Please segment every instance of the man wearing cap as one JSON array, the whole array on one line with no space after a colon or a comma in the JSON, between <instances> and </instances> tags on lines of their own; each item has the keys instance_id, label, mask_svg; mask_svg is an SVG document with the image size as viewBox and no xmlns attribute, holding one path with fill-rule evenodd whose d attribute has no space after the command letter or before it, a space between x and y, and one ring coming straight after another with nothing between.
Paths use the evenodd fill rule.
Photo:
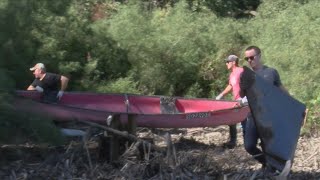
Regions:
<instances>
[{"instance_id":1,"label":"man wearing cap","mask_svg":"<svg viewBox=\"0 0 320 180\"><path fill-rule=\"evenodd\" d=\"M229 83L225 89L216 97L216 100L220 100L221 99L227 94L232 91L233 99L234 100L241 100L240 93L240 76L243 71L243 68L238 66L239 60L239 58L235 55L230 55L226 60L225 58L225 62L228 70L232 71L231 72L229 76ZM229 128L230 138L229 142L225 143L224 146L231 149L235 147L237 143L237 133L236 124L234 125L230 125Z\"/></svg>"},{"instance_id":2,"label":"man wearing cap","mask_svg":"<svg viewBox=\"0 0 320 180\"><path fill-rule=\"evenodd\" d=\"M43 93L43 98L42 100L46 102L57 102L62 97L64 92L67 87L69 79L65 76L52 73L46 72L46 69L43 63L38 63L33 66L35 67L30 68L30 71L33 71L35 78L31 85L26 89L29 90L35 90L39 92Z\"/></svg>"}]
</instances>

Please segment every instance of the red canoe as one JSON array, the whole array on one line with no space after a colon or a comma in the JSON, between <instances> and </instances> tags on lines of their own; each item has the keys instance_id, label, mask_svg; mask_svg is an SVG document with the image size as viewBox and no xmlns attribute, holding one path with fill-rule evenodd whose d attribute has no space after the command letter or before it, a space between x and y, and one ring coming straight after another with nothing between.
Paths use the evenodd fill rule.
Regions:
<instances>
[{"instance_id":1,"label":"red canoe","mask_svg":"<svg viewBox=\"0 0 320 180\"><path fill-rule=\"evenodd\" d=\"M140 127L167 128L213 127L214 126L235 124L244 120L250 110L248 106L235 109L236 101L222 101L206 99L194 98L166 97L158 96L147 96L127 94L111 94L95 93L73 92L65 92L58 104L40 103L40 98L41 94L34 91L17 91L17 97L15 101L15 106L18 111L23 111L50 116L57 121L84 120L94 122L101 124L106 124L106 120L109 115L120 114L120 118L122 122L126 122L130 113Z\"/></svg>"}]
</instances>

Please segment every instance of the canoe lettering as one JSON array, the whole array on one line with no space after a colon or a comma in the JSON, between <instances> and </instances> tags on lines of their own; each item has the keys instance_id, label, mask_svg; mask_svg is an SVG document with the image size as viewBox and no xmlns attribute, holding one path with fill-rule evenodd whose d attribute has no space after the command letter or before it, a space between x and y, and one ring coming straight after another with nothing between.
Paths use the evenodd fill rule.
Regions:
<instances>
[{"instance_id":1,"label":"canoe lettering","mask_svg":"<svg viewBox=\"0 0 320 180\"><path fill-rule=\"evenodd\" d=\"M186 115L186 119L203 118L205 118L210 116L210 113L208 112L201 112L199 113L191 113Z\"/></svg>"}]
</instances>

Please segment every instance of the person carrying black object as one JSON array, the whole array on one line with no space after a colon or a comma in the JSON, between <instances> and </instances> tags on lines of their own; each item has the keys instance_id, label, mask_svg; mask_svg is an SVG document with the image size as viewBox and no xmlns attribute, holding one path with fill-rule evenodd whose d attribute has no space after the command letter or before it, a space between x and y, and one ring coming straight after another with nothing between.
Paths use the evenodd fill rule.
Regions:
<instances>
[{"instance_id":1,"label":"person carrying black object","mask_svg":"<svg viewBox=\"0 0 320 180\"><path fill-rule=\"evenodd\" d=\"M262 64L261 59L262 54L260 48L256 46L249 46L245 51L245 58L244 58L255 73L261 77L275 86L278 87L285 92L288 93L286 89L283 86L281 82L280 77L276 69L266 66ZM246 124L245 126L244 145L247 152L253 156L258 161L262 164L262 168L264 168L268 167L266 163L266 160L262 150L261 150L257 147L258 143L259 135L254 122L253 118L251 114L249 114L247 118ZM241 88L240 95L243 97L245 93L242 91L244 85L240 84ZM242 75L241 79L246 77L244 77Z\"/></svg>"},{"instance_id":2,"label":"person carrying black object","mask_svg":"<svg viewBox=\"0 0 320 180\"><path fill-rule=\"evenodd\" d=\"M42 63L36 63L31 69L30 67L30 71L33 71L35 78L33 82L31 84L27 89L28 90L35 90L39 92L43 93L42 100L42 101L47 102L53 103L56 102L61 99L65 90L67 87L69 79L65 76L47 72L46 71L45 65Z\"/></svg>"},{"instance_id":3,"label":"person carrying black object","mask_svg":"<svg viewBox=\"0 0 320 180\"><path fill-rule=\"evenodd\" d=\"M240 80L240 76L243 71L243 67L239 67L239 58L235 55L230 55L225 61L227 69L231 72L229 76L229 80L228 84L224 90L216 97L216 101L221 99L227 94L231 92L233 96L233 100L240 100L241 98L239 93L240 91L240 84L239 86ZM229 125L229 130L230 138L229 142L225 143L224 142L224 146L230 149L232 149L236 146L237 142L237 131L236 124L232 125Z\"/></svg>"}]
</instances>

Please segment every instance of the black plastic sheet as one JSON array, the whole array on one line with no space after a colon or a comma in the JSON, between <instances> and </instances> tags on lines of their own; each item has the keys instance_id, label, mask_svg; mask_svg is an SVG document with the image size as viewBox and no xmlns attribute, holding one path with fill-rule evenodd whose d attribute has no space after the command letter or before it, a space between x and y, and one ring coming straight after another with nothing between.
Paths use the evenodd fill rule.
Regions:
<instances>
[{"instance_id":1,"label":"black plastic sheet","mask_svg":"<svg viewBox=\"0 0 320 180\"><path fill-rule=\"evenodd\" d=\"M305 114L306 106L279 88L266 81L247 67L244 67L244 71L241 78L240 86L244 93L247 97L253 118L258 132L262 142L262 148L266 158L267 163L280 171L284 168L286 161L290 160L293 162L295 152L300 133L301 128Z\"/></svg>"}]
</instances>

